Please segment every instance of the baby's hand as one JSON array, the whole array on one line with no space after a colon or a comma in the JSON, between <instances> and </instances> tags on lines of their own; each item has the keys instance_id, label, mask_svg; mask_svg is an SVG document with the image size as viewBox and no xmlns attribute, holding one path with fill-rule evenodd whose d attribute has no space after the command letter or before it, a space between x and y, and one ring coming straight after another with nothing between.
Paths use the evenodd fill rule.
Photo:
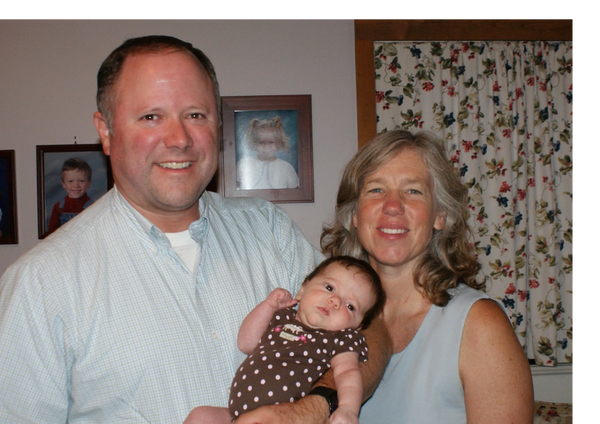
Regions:
<instances>
[{"instance_id":1,"label":"baby's hand","mask_svg":"<svg viewBox=\"0 0 600 424\"><path fill-rule=\"evenodd\" d=\"M276 288L267 296L266 302L275 310L290 307L296 304L297 302L292 296L288 290L281 288Z\"/></svg>"},{"instance_id":2,"label":"baby's hand","mask_svg":"<svg viewBox=\"0 0 600 424\"><path fill-rule=\"evenodd\" d=\"M330 416L330 424L358 424L359 422L357 413L349 408L345 408L341 406Z\"/></svg>"}]
</instances>

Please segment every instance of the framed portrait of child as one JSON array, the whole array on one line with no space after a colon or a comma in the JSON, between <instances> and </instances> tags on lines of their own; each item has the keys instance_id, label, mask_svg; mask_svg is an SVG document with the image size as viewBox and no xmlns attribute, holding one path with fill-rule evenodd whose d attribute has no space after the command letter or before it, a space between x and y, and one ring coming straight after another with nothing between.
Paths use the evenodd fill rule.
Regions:
<instances>
[{"instance_id":1,"label":"framed portrait of child","mask_svg":"<svg viewBox=\"0 0 600 424\"><path fill-rule=\"evenodd\" d=\"M91 144L40 145L36 146L37 162L38 204L38 235L41 240L75 217L103 195L114 185L109 160L103 152L100 144Z\"/></svg>"},{"instance_id":2,"label":"framed portrait of child","mask_svg":"<svg viewBox=\"0 0 600 424\"><path fill-rule=\"evenodd\" d=\"M314 194L312 143L311 95L290 95L288 96L238 96L222 98L223 150L220 163L218 191L226 197L258 197L277 203L314 202Z\"/></svg>"}]
</instances>

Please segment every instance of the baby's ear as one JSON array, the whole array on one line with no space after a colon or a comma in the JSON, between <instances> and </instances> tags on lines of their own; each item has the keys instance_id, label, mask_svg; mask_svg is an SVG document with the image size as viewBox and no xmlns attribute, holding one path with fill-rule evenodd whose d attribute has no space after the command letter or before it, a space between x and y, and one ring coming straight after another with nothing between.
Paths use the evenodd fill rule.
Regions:
<instances>
[{"instance_id":1,"label":"baby's ear","mask_svg":"<svg viewBox=\"0 0 600 424\"><path fill-rule=\"evenodd\" d=\"M303 295L303 293L305 289L305 285L302 285L301 288L296 295L294 299L298 301L300 301Z\"/></svg>"}]
</instances>

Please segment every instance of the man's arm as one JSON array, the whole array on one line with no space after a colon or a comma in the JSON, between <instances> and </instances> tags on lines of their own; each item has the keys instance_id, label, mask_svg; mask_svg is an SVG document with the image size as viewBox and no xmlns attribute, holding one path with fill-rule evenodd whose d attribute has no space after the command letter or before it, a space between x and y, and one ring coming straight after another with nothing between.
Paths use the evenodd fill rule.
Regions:
<instances>
[{"instance_id":1,"label":"man's arm","mask_svg":"<svg viewBox=\"0 0 600 424\"><path fill-rule=\"evenodd\" d=\"M242 415L236 420L236 424L266 424L270 423L293 424L324 424L329 422L329 406L326 400L320 396L313 395L305 397L294 403L284 403L276 405L262 407ZM392 343L382 318L378 318L373 321L368 329L360 331L365 335L369 350L369 360L359 364L363 383L363 403L373 394L382 377L392 353ZM332 371L330 370L317 381L313 387L322 386L336 389Z\"/></svg>"},{"instance_id":2,"label":"man's arm","mask_svg":"<svg viewBox=\"0 0 600 424\"><path fill-rule=\"evenodd\" d=\"M264 332L267 328L274 312L280 309L293 306L297 301L293 299L289 291L281 288L275 288L264 301L260 303L247 315L239 329L237 342L240 350L248 355L254 350Z\"/></svg>"}]
</instances>

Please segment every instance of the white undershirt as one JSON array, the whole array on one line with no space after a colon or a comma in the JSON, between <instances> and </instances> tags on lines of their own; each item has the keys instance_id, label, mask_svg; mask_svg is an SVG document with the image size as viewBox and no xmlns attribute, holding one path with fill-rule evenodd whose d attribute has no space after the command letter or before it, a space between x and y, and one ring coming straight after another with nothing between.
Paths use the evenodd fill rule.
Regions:
<instances>
[{"instance_id":1,"label":"white undershirt","mask_svg":"<svg viewBox=\"0 0 600 424\"><path fill-rule=\"evenodd\" d=\"M199 253L200 249L198 244L190 237L189 229L178 233L164 233L169 240L173 249L185 264L188 269L194 274L198 266L197 262L200 256Z\"/></svg>"}]
</instances>

